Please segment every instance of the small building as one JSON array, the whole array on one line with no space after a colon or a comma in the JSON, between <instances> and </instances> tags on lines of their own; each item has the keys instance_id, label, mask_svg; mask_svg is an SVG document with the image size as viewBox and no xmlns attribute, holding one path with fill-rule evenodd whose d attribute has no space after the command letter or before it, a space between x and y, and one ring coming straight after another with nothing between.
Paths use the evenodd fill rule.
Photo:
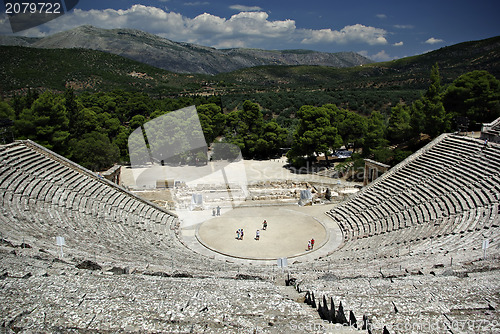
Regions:
<instances>
[{"instance_id":1,"label":"small building","mask_svg":"<svg viewBox=\"0 0 500 334\"><path fill-rule=\"evenodd\" d=\"M488 140L488 142L500 143L500 117L490 123L484 123L482 126L480 139L484 140Z\"/></svg>"},{"instance_id":2,"label":"small building","mask_svg":"<svg viewBox=\"0 0 500 334\"><path fill-rule=\"evenodd\" d=\"M370 159L364 159L365 163L364 175L363 186L365 186L377 179L377 178L390 169L390 166Z\"/></svg>"}]
</instances>

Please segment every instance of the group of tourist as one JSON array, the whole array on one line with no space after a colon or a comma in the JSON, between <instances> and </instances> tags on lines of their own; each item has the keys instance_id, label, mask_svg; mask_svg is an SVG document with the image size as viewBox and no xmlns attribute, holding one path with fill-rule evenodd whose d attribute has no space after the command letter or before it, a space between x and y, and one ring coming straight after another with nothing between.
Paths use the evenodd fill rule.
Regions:
<instances>
[{"instance_id":1,"label":"group of tourist","mask_svg":"<svg viewBox=\"0 0 500 334\"><path fill-rule=\"evenodd\" d=\"M236 231L236 239L239 240L243 240L244 234L244 230L241 228ZM259 228L256 232L255 240L260 240L260 231ZM268 224L266 220L264 220L262 230L267 230L267 228Z\"/></svg>"},{"instance_id":2,"label":"group of tourist","mask_svg":"<svg viewBox=\"0 0 500 334\"><path fill-rule=\"evenodd\" d=\"M267 230L267 226L268 224L266 220L265 219L263 223L262 223L263 225L262 230ZM257 229L256 234L255 240L260 240L260 230L258 230Z\"/></svg>"},{"instance_id":3,"label":"group of tourist","mask_svg":"<svg viewBox=\"0 0 500 334\"><path fill-rule=\"evenodd\" d=\"M212 209L212 216L220 216L221 212L221 210L220 206L216 206L218 207Z\"/></svg>"},{"instance_id":4,"label":"group of tourist","mask_svg":"<svg viewBox=\"0 0 500 334\"><path fill-rule=\"evenodd\" d=\"M312 239L308 241L307 251L308 249L308 251L313 249L314 247L314 245L315 241L313 237Z\"/></svg>"},{"instance_id":5,"label":"group of tourist","mask_svg":"<svg viewBox=\"0 0 500 334\"><path fill-rule=\"evenodd\" d=\"M237 230L236 233L236 239L239 240L243 240L244 234L244 230L241 228Z\"/></svg>"}]
</instances>

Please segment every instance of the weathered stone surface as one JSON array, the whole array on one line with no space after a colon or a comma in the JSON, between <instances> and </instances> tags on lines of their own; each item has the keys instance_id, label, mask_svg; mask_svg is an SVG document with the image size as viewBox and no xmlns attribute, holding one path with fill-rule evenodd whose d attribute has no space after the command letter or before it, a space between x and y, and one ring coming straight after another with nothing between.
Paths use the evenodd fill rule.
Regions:
<instances>
[{"instance_id":1,"label":"weathered stone surface","mask_svg":"<svg viewBox=\"0 0 500 334\"><path fill-rule=\"evenodd\" d=\"M101 270L102 268L100 265L90 260L86 260L76 265L76 268L80 269L95 270Z\"/></svg>"},{"instance_id":2,"label":"weathered stone surface","mask_svg":"<svg viewBox=\"0 0 500 334\"><path fill-rule=\"evenodd\" d=\"M233 278L206 277L202 278L182 278L151 276L139 274L119 275L104 275L91 270L80 271L74 267L61 263L54 263L50 269L47 262L26 257L19 261L11 256L0 258L0 267L10 266L15 273L29 271L38 266L44 266L51 276L35 275L26 280L8 276L2 282L2 291L0 307L0 324L5 323L9 329L25 332L56 332L77 331L105 332L134 331L143 333L174 332L191 332L220 333L251 332L256 328L259 332L280 333L302 333L298 329L291 327L290 322L308 324L317 320L314 314L304 311L300 304L283 296L279 288L269 280L237 280ZM61 276L63 270L67 275Z\"/></svg>"},{"instance_id":3,"label":"weathered stone surface","mask_svg":"<svg viewBox=\"0 0 500 334\"><path fill-rule=\"evenodd\" d=\"M255 275L242 274L238 274L234 277L239 280L262 280L262 277Z\"/></svg>"},{"instance_id":4,"label":"weathered stone surface","mask_svg":"<svg viewBox=\"0 0 500 334\"><path fill-rule=\"evenodd\" d=\"M156 272L144 272L143 274L145 275L161 277L171 277L171 275L167 273L158 271Z\"/></svg>"},{"instance_id":5,"label":"weathered stone surface","mask_svg":"<svg viewBox=\"0 0 500 334\"><path fill-rule=\"evenodd\" d=\"M284 284L285 276L270 264L229 262L207 257L188 249L179 237L180 223L168 212L94 177L88 172L59 157L51 156L42 148L20 143L0 147L0 233L0 322L9 332L108 332L131 331L149 333L172 332L234 333L301 333L309 331L290 324L321 325L309 332L327 332L317 313L329 311L328 320L344 321L348 311L350 321L363 318L363 327L373 333L396 333L413 324L429 324L440 326L435 332L445 332L455 324L464 323L463 333L493 333L497 331L498 308L500 241L498 229L500 146L492 146L478 154L478 141L451 136L437 156L456 162L444 165L425 151L414 158L418 166L408 163L398 169L403 173L390 184L375 184L376 193L362 189L363 200L352 198L328 213L344 232L353 232L340 247L317 259L307 258L290 259L288 269L297 281L297 291L308 291L304 296ZM255 188L257 196L296 196L301 182L268 183ZM316 307L314 296L330 296L330 309L323 297L317 309L295 301L304 299L311 306ZM63 256L53 239L62 233L66 239ZM408 190L415 203L400 203ZM425 180L416 171L431 165ZM481 246L484 239L490 240L485 259ZM446 150L469 157L459 161ZM127 269L134 268L130 274L114 275ZM419 329L410 329L404 333L422 333ZM84 262L84 267L94 270L80 270L76 267ZM342 312L335 312L334 300L338 305ZM441 173L430 173L437 166ZM31 247L13 247L23 243ZM483 326L479 331L471 324ZM464 181L468 187L457 187Z\"/></svg>"},{"instance_id":6,"label":"weathered stone surface","mask_svg":"<svg viewBox=\"0 0 500 334\"><path fill-rule=\"evenodd\" d=\"M107 271L111 272L116 275L129 274L129 270L128 267L124 268L118 267L114 266L116 267L113 267L109 270Z\"/></svg>"}]
</instances>

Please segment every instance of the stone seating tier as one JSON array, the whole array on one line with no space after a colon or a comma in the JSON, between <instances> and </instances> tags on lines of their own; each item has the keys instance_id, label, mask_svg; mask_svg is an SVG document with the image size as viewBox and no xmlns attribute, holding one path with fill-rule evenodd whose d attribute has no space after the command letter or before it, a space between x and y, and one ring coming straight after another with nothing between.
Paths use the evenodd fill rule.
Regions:
<instances>
[{"instance_id":1,"label":"stone seating tier","mask_svg":"<svg viewBox=\"0 0 500 334\"><path fill-rule=\"evenodd\" d=\"M2 220L1 231L2 235L13 240L26 240L42 248L54 248L55 236L64 236L68 254L77 254L90 257L96 256L119 261L154 262L158 263L173 259L194 271L202 270L210 260L192 252L181 244L175 234L176 217L172 214L77 165L29 141L22 141L0 147L0 183L2 208L0 215Z\"/></svg>"},{"instance_id":2,"label":"stone seating tier","mask_svg":"<svg viewBox=\"0 0 500 334\"><path fill-rule=\"evenodd\" d=\"M452 135L440 137L410 160L395 167L393 171L385 174L373 185L366 188L326 214L338 222L344 233L345 241L425 223L431 225L437 220L451 216L460 215L467 218L461 220L462 224L457 227L457 232L469 229L468 224L474 224L487 217L485 226L498 219L498 213L493 209L498 202L500 149L498 145L492 143L485 149L481 141ZM451 224L459 219L445 221Z\"/></svg>"}]
</instances>

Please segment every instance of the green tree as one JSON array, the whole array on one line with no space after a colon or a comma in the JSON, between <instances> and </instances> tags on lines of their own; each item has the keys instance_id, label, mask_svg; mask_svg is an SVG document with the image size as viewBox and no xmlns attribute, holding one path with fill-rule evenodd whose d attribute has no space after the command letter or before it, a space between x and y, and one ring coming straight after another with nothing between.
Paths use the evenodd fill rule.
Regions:
<instances>
[{"instance_id":1,"label":"green tree","mask_svg":"<svg viewBox=\"0 0 500 334\"><path fill-rule=\"evenodd\" d=\"M93 109L97 107L92 107L94 108L85 108L79 112L79 114L77 122L77 128L81 130L81 135L98 130L99 125L98 118L98 113Z\"/></svg>"},{"instance_id":2,"label":"green tree","mask_svg":"<svg viewBox=\"0 0 500 334\"><path fill-rule=\"evenodd\" d=\"M431 69L430 78L431 83L430 84L427 90L423 96L427 98L435 101L440 100L440 94L442 93L441 78L439 72L439 67L437 63L435 63Z\"/></svg>"},{"instance_id":3,"label":"green tree","mask_svg":"<svg viewBox=\"0 0 500 334\"><path fill-rule=\"evenodd\" d=\"M73 89L67 89L64 94L64 104L65 106L68 119L68 124L69 128L74 129L77 125L76 126L79 116L79 110L78 106Z\"/></svg>"},{"instance_id":4,"label":"green tree","mask_svg":"<svg viewBox=\"0 0 500 334\"><path fill-rule=\"evenodd\" d=\"M0 99L0 125L5 126L0 128L0 143L4 143L9 142L13 139L14 136L11 125L12 125L15 119L15 110L7 103Z\"/></svg>"},{"instance_id":5,"label":"green tree","mask_svg":"<svg viewBox=\"0 0 500 334\"><path fill-rule=\"evenodd\" d=\"M208 145L214 141L216 137L222 135L225 125L225 117L221 110L219 106L214 103L208 104L203 104L197 107L197 109L200 121L207 144Z\"/></svg>"},{"instance_id":6,"label":"green tree","mask_svg":"<svg viewBox=\"0 0 500 334\"><path fill-rule=\"evenodd\" d=\"M414 153L411 151L401 150L397 149L395 150L394 151L393 164L396 164L402 161L412 154Z\"/></svg>"},{"instance_id":7,"label":"green tree","mask_svg":"<svg viewBox=\"0 0 500 334\"><path fill-rule=\"evenodd\" d=\"M146 124L146 119L144 116L140 115L136 115L132 117L132 118L129 125L132 130L134 130L139 127L141 127L145 122Z\"/></svg>"},{"instance_id":8,"label":"green tree","mask_svg":"<svg viewBox=\"0 0 500 334\"><path fill-rule=\"evenodd\" d=\"M263 115L259 105L248 100L243 103L243 109L241 110L231 112L228 116L228 124L229 126L226 133L226 136L230 142L240 147L243 157L248 158L253 158L259 155L259 151L262 147L262 141L260 141L258 146L257 143L263 131L264 121Z\"/></svg>"},{"instance_id":9,"label":"green tree","mask_svg":"<svg viewBox=\"0 0 500 334\"><path fill-rule=\"evenodd\" d=\"M113 140L113 144L117 146L119 150L120 157L122 161L128 161L130 160L129 156L128 145L129 130L123 126L121 126L118 133L114 138Z\"/></svg>"},{"instance_id":10,"label":"green tree","mask_svg":"<svg viewBox=\"0 0 500 334\"><path fill-rule=\"evenodd\" d=\"M104 134L100 132L95 131L93 132L84 134L81 139L74 138L69 141L70 153L70 158L86 168L96 171L106 170L119 160L120 152L119 148L115 144L111 143L108 137Z\"/></svg>"},{"instance_id":11,"label":"green tree","mask_svg":"<svg viewBox=\"0 0 500 334\"><path fill-rule=\"evenodd\" d=\"M271 121L266 123L263 127L263 132L257 143L256 151L259 158L266 158L279 155L281 149L285 143L288 136L287 130L280 127L275 121Z\"/></svg>"},{"instance_id":12,"label":"green tree","mask_svg":"<svg viewBox=\"0 0 500 334\"><path fill-rule=\"evenodd\" d=\"M117 136L121 129L121 123L119 119L115 117L111 117L110 113L104 112L100 114L99 114L97 118L98 118L99 125L102 130L103 131L108 134L109 138L115 138L113 137Z\"/></svg>"},{"instance_id":13,"label":"green tree","mask_svg":"<svg viewBox=\"0 0 500 334\"><path fill-rule=\"evenodd\" d=\"M373 150L372 149L373 158L374 160L385 164L389 163L393 156L393 152L387 147L379 147Z\"/></svg>"},{"instance_id":14,"label":"green tree","mask_svg":"<svg viewBox=\"0 0 500 334\"><path fill-rule=\"evenodd\" d=\"M3 101L0 98L0 119L8 119L12 121L14 121L15 117L15 112L14 110L7 102Z\"/></svg>"},{"instance_id":15,"label":"green tree","mask_svg":"<svg viewBox=\"0 0 500 334\"><path fill-rule=\"evenodd\" d=\"M223 140L222 142L218 142L213 144L212 147L212 154L211 159L214 160L226 160L233 161L239 158L240 158L240 152L239 147L233 144L226 142Z\"/></svg>"},{"instance_id":16,"label":"green tree","mask_svg":"<svg viewBox=\"0 0 500 334\"><path fill-rule=\"evenodd\" d=\"M412 136L417 136L422 133L426 133L426 121L425 106L422 99L418 99L411 104L410 111L410 120L412 128Z\"/></svg>"},{"instance_id":17,"label":"green tree","mask_svg":"<svg viewBox=\"0 0 500 334\"><path fill-rule=\"evenodd\" d=\"M394 143L399 143L409 139L411 135L412 131L409 107L399 104L391 109L391 115L389 119L389 123L387 129L387 136L390 141Z\"/></svg>"},{"instance_id":18,"label":"green tree","mask_svg":"<svg viewBox=\"0 0 500 334\"><path fill-rule=\"evenodd\" d=\"M288 155L292 159L303 156L319 155L319 153L324 153L328 164L328 156L332 150L339 148L342 144L342 140L335 127L331 125L331 109L323 107L317 107L306 105L300 108L297 114L300 120L294 135L294 141Z\"/></svg>"},{"instance_id":19,"label":"green tree","mask_svg":"<svg viewBox=\"0 0 500 334\"><path fill-rule=\"evenodd\" d=\"M338 129L339 134L342 138L345 146L348 147L348 145L352 143L355 151L357 147L361 147L363 144L367 129L367 123L366 118L358 114L358 113L343 109L339 109L335 107L334 109L334 120L332 120L332 124Z\"/></svg>"},{"instance_id":20,"label":"green tree","mask_svg":"<svg viewBox=\"0 0 500 334\"><path fill-rule=\"evenodd\" d=\"M488 122L492 121L500 116L500 81L486 71L474 71L465 74L456 79L447 89L444 94L443 101L445 109L455 116L461 116L468 117L472 128L478 128L477 124Z\"/></svg>"},{"instance_id":21,"label":"green tree","mask_svg":"<svg viewBox=\"0 0 500 334\"><path fill-rule=\"evenodd\" d=\"M412 109L414 115L413 120L417 129L423 129L425 133L426 133L433 137L438 135L451 129L451 119L450 115L446 113L442 100L442 90L438 64L437 63L432 67L430 77L431 83L423 96L413 104ZM423 122L423 125L416 122Z\"/></svg>"},{"instance_id":22,"label":"green tree","mask_svg":"<svg viewBox=\"0 0 500 334\"><path fill-rule=\"evenodd\" d=\"M63 155L66 148L66 140L71 135L68 131L69 127L69 121L66 114L66 110L63 99L59 96L54 95L50 92L43 92L33 103L29 109L24 109L20 114L19 118L15 123L17 132L21 138L29 138Z\"/></svg>"},{"instance_id":23,"label":"green tree","mask_svg":"<svg viewBox=\"0 0 500 334\"><path fill-rule=\"evenodd\" d=\"M377 150L384 148L388 145L388 141L385 138L385 119L383 115L378 111L374 111L369 119L368 118L367 132L364 143L363 150L363 155L368 156L372 154Z\"/></svg>"},{"instance_id":24,"label":"green tree","mask_svg":"<svg viewBox=\"0 0 500 334\"><path fill-rule=\"evenodd\" d=\"M148 105L148 97L139 93L135 93L133 96L128 99L126 103L120 106L117 111L121 115L127 119L129 119L136 115L141 115L143 116L151 114ZM173 110L175 109L170 109Z\"/></svg>"}]
</instances>

